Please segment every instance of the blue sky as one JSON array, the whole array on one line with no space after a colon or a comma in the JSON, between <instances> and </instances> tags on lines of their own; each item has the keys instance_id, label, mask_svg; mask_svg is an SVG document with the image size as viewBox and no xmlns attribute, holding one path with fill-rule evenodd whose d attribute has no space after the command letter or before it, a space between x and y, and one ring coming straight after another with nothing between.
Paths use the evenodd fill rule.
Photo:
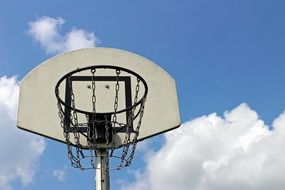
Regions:
<instances>
[{"instance_id":1,"label":"blue sky","mask_svg":"<svg viewBox=\"0 0 285 190\"><path fill-rule=\"evenodd\" d=\"M0 0L0 100L0 112L3 119L2 132L9 132L7 126L11 127L15 136L27 143L36 142L43 150L38 148L34 156L25 160L17 159L13 167L8 167L15 154L2 145L0 147L5 154L0 154L1 164L5 164L9 171L19 171L17 164L25 163L30 166L23 170L31 174L19 174L14 178L4 172L0 174L0 188L5 190L16 189L93 189L94 171L80 171L71 167L66 156L66 149L64 145L45 139L38 139L34 136L24 137L25 132L14 131L15 123L16 97L18 83L29 71L43 61L65 50L64 48L48 53L46 46L31 33L31 24L43 18L64 19L64 23L58 25L57 35L64 37L72 31L80 30L92 35L99 40L90 42L95 46L119 48L139 54L155 62L172 75L176 80L183 126L177 131L166 136L162 135L142 144L132 166L119 172L113 172L111 177L112 189L145 189L139 181L150 184L149 189L162 189L172 175L166 176L159 176L151 171L155 168L165 172L173 173L177 171L171 167L166 172L155 164L158 158L164 159L174 145L180 144L172 139L178 136L183 140L182 131L194 144L178 149L200 149L190 153L197 156L197 160L192 160L191 155L185 163L190 168L184 173L202 182L191 188L196 189L214 189L259 189L260 185L272 184L273 189L282 189L285 184L275 176L273 172L261 169L266 167L263 163L257 166L271 181L261 184L265 175L252 173L249 178L253 185L245 179L234 177L223 183L210 175L227 176L225 170L232 174L239 171L231 166L241 163L249 164L256 154L264 158L276 160L276 174L285 174L281 169L284 161L279 153L282 149L282 140L283 112L285 108L284 72L285 68L285 14L284 10L285 2L280 0L221 0L141 1L52 1L30 1ZM200 150L208 138L214 138L210 142L223 151L213 153L213 160L206 160L207 154ZM235 153L240 151L234 144L244 138L248 139L242 149L244 153L240 157ZM186 189L190 185L181 178L177 189ZM176 161L182 163L188 157L177 152ZM13 150L24 148L13 141L8 139ZM219 134L210 130L206 126L218 127ZM228 134L224 128L233 128L235 132ZM190 169L199 164L203 166L201 170ZM277 127L273 132L260 129ZM223 147L228 142L232 142L233 146ZM214 141L219 135L224 141ZM220 163L219 167L213 165L213 161ZM270 153L271 146L278 147ZM22 176L30 176L29 180ZM175 187L167 186L171 190Z\"/></svg>"}]
</instances>

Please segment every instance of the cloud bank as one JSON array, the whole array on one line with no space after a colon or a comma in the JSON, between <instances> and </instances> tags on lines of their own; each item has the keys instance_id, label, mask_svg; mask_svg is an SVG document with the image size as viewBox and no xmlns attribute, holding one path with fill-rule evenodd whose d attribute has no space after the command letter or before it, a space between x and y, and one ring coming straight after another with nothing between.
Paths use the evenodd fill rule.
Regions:
<instances>
[{"instance_id":1,"label":"cloud bank","mask_svg":"<svg viewBox=\"0 0 285 190\"><path fill-rule=\"evenodd\" d=\"M146 160L147 166L144 171L137 171L135 176L136 180L132 183L122 185L121 190L158 190L162 189L169 190L239 190L269 190L267 189L282 190L285 186L285 181L283 178L285 174L285 112L273 121L272 126L275 130L268 130L269 127L259 118L257 113L246 104L242 104L236 108L225 113L223 117L219 116L215 113L197 118L184 124L180 128L165 135L166 142L160 150L149 155Z\"/></svg>"},{"instance_id":2,"label":"cloud bank","mask_svg":"<svg viewBox=\"0 0 285 190\"><path fill-rule=\"evenodd\" d=\"M16 77L8 77L4 76L0 78L0 113L1 117L0 128L0 134L2 134L0 138L0 189L7 190L11 190L13 189L11 184L18 179L25 186L32 182L37 170L39 160L45 148L45 144L42 138L27 133L16 128L16 119L18 99L19 88L19 84Z\"/></svg>"},{"instance_id":3,"label":"cloud bank","mask_svg":"<svg viewBox=\"0 0 285 190\"><path fill-rule=\"evenodd\" d=\"M40 43L42 47L46 52L51 54L60 53L77 49L84 48L93 47L97 45L101 41L95 36L94 32L89 32L83 29L72 28L71 30L64 35L60 33L60 30L65 21L63 18L54 18L43 16L34 21L29 23L29 28L28 32L35 41Z\"/></svg>"}]
</instances>

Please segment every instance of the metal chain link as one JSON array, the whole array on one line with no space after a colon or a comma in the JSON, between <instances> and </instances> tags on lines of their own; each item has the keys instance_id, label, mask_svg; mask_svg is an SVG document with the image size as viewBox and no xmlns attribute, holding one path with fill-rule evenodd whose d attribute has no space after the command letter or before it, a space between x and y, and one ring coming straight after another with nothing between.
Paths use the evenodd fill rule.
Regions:
<instances>
[{"instance_id":1,"label":"metal chain link","mask_svg":"<svg viewBox=\"0 0 285 190\"><path fill-rule=\"evenodd\" d=\"M104 128L105 126L105 132L106 130L105 134L106 144L108 146L110 142L109 141L109 122L107 116L108 115L104 115L104 120L105 118L104 122L105 124Z\"/></svg>"},{"instance_id":2,"label":"metal chain link","mask_svg":"<svg viewBox=\"0 0 285 190\"><path fill-rule=\"evenodd\" d=\"M116 70L116 78L115 93L114 107L113 122L114 124L117 123L117 117L116 113L117 115L118 103L118 95L120 87L119 84L119 80L120 70Z\"/></svg>"},{"instance_id":3,"label":"metal chain link","mask_svg":"<svg viewBox=\"0 0 285 190\"><path fill-rule=\"evenodd\" d=\"M112 119L113 128L115 128L117 123L117 111L119 104L118 106L119 91L120 87L119 83L119 79L121 71L120 70L116 70L116 78L115 91L114 108L114 113ZM112 130L112 138L113 140L111 148L111 155L112 157L115 147L115 143L114 139L116 134L116 131L114 130ZM108 135L109 137L109 134Z\"/></svg>"},{"instance_id":4,"label":"metal chain link","mask_svg":"<svg viewBox=\"0 0 285 190\"><path fill-rule=\"evenodd\" d=\"M84 156L83 152L81 148L79 148L81 144L80 141L80 136L78 128L79 124L78 123L78 117L75 104L75 98L74 94L73 89L70 78L69 79L69 84L71 92L71 102L73 121L73 128L75 128L76 129L72 130L74 136L74 140L76 145L75 147L76 151L76 163L75 163L77 167L83 169L81 164L80 160L84 158Z\"/></svg>"},{"instance_id":5,"label":"metal chain link","mask_svg":"<svg viewBox=\"0 0 285 190\"><path fill-rule=\"evenodd\" d=\"M139 119L137 126L135 130L135 135L132 142L133 145L131 153L128 159L127 158L127 162L126 166L129 166L131 163L134 157L135 152L137 144L137 139L139 135L139 132L141 125L144 112L145 104L146 99L144 99L141 105Z\"/></svg>"},{"instance_id":6,"label":"metal chain link","mask_svg":"<svg viewBox=\"0 0 285 190\"><path fill-rule=\"evenodd\" d=\"M95 79L95 75L96 69L91 69L92 77L92 113L95 114L96 112L96 97L95 92L96 88Z\"/></svg>"},{"instance_id":7,"label":"metal chain link","mask_svg":"<svg viewBox=\"0 0 285 190\"><path fill-rule=\"evenodd\" d=\"M96 94L96 90L95 75L96 69L91 69L92 79L92 100L91 98L92 102L92 121L91 119L93 127L93 128L95 127L96 123L96 96L95 92ZM93 142L96 140L95 136L95 132L94 130L96 129L93 129L91 136L92 144L88 140L88 144L91 148L95 149L96 147L96 142ZM89 128L88 126L87 129L90 130L90 126ZM89 133L90 135L90 131L89 131L88 135ZM89 121L91 120L86 120Z\"/></svg>"},{"instance_id":8,"label":"metal chain link","mask_svg":"<svg viewBox=\"0 0 285 190\"><path fill-rule=\"evenodd\" d=\"M78 160L73 156L72 149L72 143L70 141L70 137L69 132L67 128L67 123L66 125L65 117L67 117L64 113L60 103L60 101L58 101L57 106L59 111L58 112L58 113L60 120L61 127L63 128L63 136L65 137L68 150L68 157L71 161L71 165L76 166L74 167L79 167L77 166L77 162ZM59 95L59 91L57 88L56 93L57 94ZM70 120L69 123L71 123Z\"/></svg>"},{"instance_id":9,"label":"metal chain link","mask_svg":"<svg viewBox=\"0 0 285 190\"><path fill-rule=\"evenodd\" d=\"M130 165L133 159L136 147L137 142L137 138L139 134L139 130L141 125L141 121L143 116L144 109L144 105L145 101L144 100L141 104L140 113L140 117L136 128L134 132L135 132L135 134L132 141L132 145L131 149L132 149L131 153L130 153L128 158L125 157L127 157L130 146L130 141L131 143L130 136L131 132L130 131L131 123L133 122L136 108L136 106L132 108L130 117L128 119L127 127L124 141L124 145L122 149L121 161L117 168L119 170L122 168ZM141 79L137 78L136 90L135 91L134 104L136 104L138 100L138 96L140 89L140 85L139 87L140 81L140 80Z\"/></svg>"}]
</instances>

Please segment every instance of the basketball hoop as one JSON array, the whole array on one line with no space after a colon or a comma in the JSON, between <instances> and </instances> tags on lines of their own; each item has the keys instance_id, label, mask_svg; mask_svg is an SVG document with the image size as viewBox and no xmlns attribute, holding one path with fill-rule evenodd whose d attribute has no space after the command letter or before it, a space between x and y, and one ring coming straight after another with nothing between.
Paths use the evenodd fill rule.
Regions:
<instances>
[{"instance_id":1,"label":"basketball hoop","mask_svg":"<svg viewBox=\"0 0 285 190\"><path fill-rule=\"evenodd\" d=\"M68 157L71 161L72 166L82 169L97 169L95 161L99 150L105 152L102 156L109 157L119 158L119 162L115 168L120 169L130 165L134 156L135 151L138 140L139 132L144 112L145 103L148 91L148 87L146 81L138 74L128 69L120 67L107 65L96 65L77 69L66 74L58 81L55 88L55 92L57 100L58 114L63 132L66 141L68 152ZM111 81L115 84L113 93L112 99L106 99L103 97L106 102L113 102L113 106L110 110L100 111L101 108L97 105L98 101L102 101L97 98L97 91L103 90L96 85L103 81ZM89 89L90 96L90 100L84 100L84 102L90 102L82 109L79 105L83 100L77 100L77 92L81 89L76 89L75 84L79 81L89 85L85 86ZM122 81L136 81L135 89L131 89L131 85L124 85L124 92L120 88L123 83ZM124 93L125 100L125 107L119 106L119 98ZM118 136L123 136L123 141L118 142ZM109 93L111 91L110 86L105 86ZM131 92L134 92L134 98L132 99ZM107 163L106 170L110 168ZM64 101L61 95L65 96ZM102 73L106 74L103 77Z\"/></svg>"},{"instance_id":2,"label":"basketball hoop","mask_svg":"<svg viewBox=\"0 0 285 190\"><path fill-rule=\"evenodd\" d=\"M17 127L26 131L52 139L66 144L68 157L71 161L72 166L82 169L95 169L96 175L96 190L110 190L109 170L120 169L130 165L134 157L137 143L144 140L179 127L181 123L175 80L157 64L137 54L123 50L111 48L96 47L79 49L50 58L37 66L22 79L20 87L17 120Z\"/></svg>"}]
</instances>

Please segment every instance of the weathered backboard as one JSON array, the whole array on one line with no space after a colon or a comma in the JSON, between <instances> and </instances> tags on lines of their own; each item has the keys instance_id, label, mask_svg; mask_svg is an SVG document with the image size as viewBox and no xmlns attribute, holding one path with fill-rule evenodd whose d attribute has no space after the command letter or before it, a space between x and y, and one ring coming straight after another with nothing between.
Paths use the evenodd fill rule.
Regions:
<instances>
[{"instance_id":1,"label":"weathered backboard","mask_svg":"<svg viewBox=\"0 0 285 190\"><path fill-rule=\"evenodd\" d=\"M142 77L146 81L148 88L148 93L138 140L139 141L164 132L171 130L180 126L180 120L178 103L175 82L171 76L154 63L136 54L121 50L109 48L87 48L65 53L52 58L39 65L23 78L21 82L17 123L19 128L65 143L58 113L57 100L55 94L55 87L58 81L66 74L77 69L97 65L105 65L121 67L133 71ZM96 96L97 112L107 112L113 109L116 84L117 80L114 73L103 70L96 79ZM82 72L79 76L74 77L70 80L72 84L77 90L73 93L76 98L75 104L82 110L90 110L92 103L92 95L90 95L91 87L91 78L87 77L87 73ZM122 75L118 81L120 86L118 109L124 109L133 103L134 92L128 92L126 89L130 88L135 89L136 81L130 77ZM63 92L61 98L65 101L71 101L63 99L69 97L64 85L59 90ZM116 144L119 146L124 137L119 135ZM122 115L118 119L124 120L126 116Z\"/></svg>"}]
</instances>

